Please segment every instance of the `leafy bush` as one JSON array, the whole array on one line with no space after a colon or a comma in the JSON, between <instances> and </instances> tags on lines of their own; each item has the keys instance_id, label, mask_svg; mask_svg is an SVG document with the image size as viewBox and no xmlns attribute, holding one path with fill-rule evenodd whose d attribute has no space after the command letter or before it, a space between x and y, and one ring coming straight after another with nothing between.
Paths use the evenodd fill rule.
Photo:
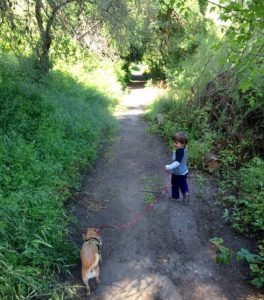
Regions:
<instances>
[{"instance_id":1,"label":"leafy bush","mask_svg":"<svg viewBox=\"0 0 264 300\"><path fill-rule=\"evenodd\" d=\"M258 233L264 231L264 204L263 200L264 196L264 161L259 158L253 158L248 164L239 170L237 179L231 186L238 196L236 197L228 195L223 197L223 201L226 205L230 207L229 212L227 218L232 221L232 226L236 229L241 232L248 233Z\"/></svg>"},{"instance_id":2,"label":"leafy bush","mask_svg":"<svg viewBox=\"0 0 264 300\"><path fill-rule=\"evenodd\" d=\"M229 175L225 175L225 179L222 183L221 194L222 192L221 202L226 206L224 216L225 219L230 221L233 228L242 233L253 236L258 240L258 251L255 253L251 253L246 249L242 249L238 252L237 257L238 260L245 259L249 264L252 276L251 283L257 287L262 287L264 284L264 242L263 238L264 226L264 204L263 200L264 196L264 162L261 158L254 157L250 162L235 173L229 171Z\"/></svg>"},{"instance_id":3,"label":"leafy bush","mask_svg":"<svg viewBox=\"0 0 264 300\"><path fill-rule=\"evenodd\" d=\"M236 260L239 261L245 259L249 264L251 272L253 278L250 282L258 288L261 288L264 284L264 240L262 240L258 246L259 250L259 254L255 254L250 252L246 249L242 248L236 253ZM234 251L230 249L223 245L224 241L222 238L213 238L209 241L214 244L217 248L217 252L216 261L218 264L222 264L227 265L229 264L234 253Z\"/></svg>"},{"instance_id":4,"label":"leafy bush","mask_svg":"<svg viewBox=\"0 0 264 300\"><path fill-rule=\"evenodd\" d=\"M263 130L264 126L263 75L263 40L259 22L252 23L263 9L263 4L250 1L244 6L243 2L232 3L228 1L223 1L222 5L227 8L220 11L221 20L229 20L231 25L225 25L215 26L214 22L204 20L203 25L197 30L188 35L189 24L180 23L184 28L180 35L177 31L167 31L174 36L168 38L169 49L173 49L173 39L180 36L179 43L175 46L184 49L185 42L189 51L167 52L164 56L163 50L154 52L155 61L162 62L162 70L170 89L167 95L159 100L150 107L147 117L155 124L151 127L167 139L170 146L172 134L180 130L184 131L189 135L190 141L188 147L189 160L190 166L203 168L204 158L209 151L217 155L220 167L219 174L229 178L223 182L227 191L221 201L227 206L224 217L232 222L233 227L243 233L255 235L257 240L262 239L264 219L263 192L263 143L264 139ZM259 253L253 254L258 261L257 266L250 266L254 280L251 282L257 286L263 285L263 247ZM163 113L164 121L158 125L155 120L158 113ZM222 260L229 257L228 251L222 248ZM221 28L222 34L217 28Z\"/></svg>"},{"instance_id":5,"label":"leafy bush","mask_svg":"<svg viewBox=\"0 0 264 300\"><path fill-rule=\"evenodd\" d=\"M263 203L264 195L264 161L258 158L253 158L249 164L244 167L240 169L239 173L241 197L239 206L242 207L243 213L241 220L244 227L249 227L255 232L260 231L264 231L264 201Z\"/></svg>"},{"instance_id":6,"label":"leafy bush","mask_svg":"<svg viewBox=\"0 0 264 300\"><path fill-rule=\"evenodd\" d=\"M264 240L262 240L258 246L259 250L259 254L255 254L251 253L246 249L242 248L237 254L237 260L240 260L245 259L249 264L253 279L251 281L252 284L259 288L263 287L264 285Z\"/></svg>"},{"instance_id":7,"label":"leafy bush","mask_svg":"<svg viewBox=\"0 0 264 300\"><path fill-rule=\"evenodd\" d=\"M191 167L202 167L205 157L210 151L214 141L215 133L211 131L208 125L207 114L206 108L203 113L196 110L190 110L189 103L184 101L174 99L170 93L169 95L159 99L150 106L146 114L147 119L153 122L152 130L159 132L167 141L170 147L172 146L172 142L171 138L177 131L183 131L189 136L188 151L188 162ZM165 117L163 122L160 124L155 123L155 119L158 113L163 113Z\"/></svg>"}]
</instances>

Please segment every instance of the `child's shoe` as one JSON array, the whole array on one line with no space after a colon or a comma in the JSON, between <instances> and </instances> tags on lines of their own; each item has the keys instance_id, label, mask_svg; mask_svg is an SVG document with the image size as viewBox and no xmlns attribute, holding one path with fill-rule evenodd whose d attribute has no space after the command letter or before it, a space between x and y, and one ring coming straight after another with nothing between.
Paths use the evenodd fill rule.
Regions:
<instances>
[{"instance_id":1,"label":"child's shoe","mask_svg":"<svg viewBox=\"0 0 264 300\"><path fill-rule=\"evenodd\" d=\"M183 197L183 199L187 201L190 200L191 194L188 192L187 191Z\"/></svg>"},{"instance_id":2,"label":"child's shoe","mask_svg":"<svg viewBox=\"0 0 264 300\"><path fill-rule=\"evenodd\" d=\"M174 198L171 196L170 195L169 199L174 202L178 202L182 200Z\"/></svg>"}]
</instances>

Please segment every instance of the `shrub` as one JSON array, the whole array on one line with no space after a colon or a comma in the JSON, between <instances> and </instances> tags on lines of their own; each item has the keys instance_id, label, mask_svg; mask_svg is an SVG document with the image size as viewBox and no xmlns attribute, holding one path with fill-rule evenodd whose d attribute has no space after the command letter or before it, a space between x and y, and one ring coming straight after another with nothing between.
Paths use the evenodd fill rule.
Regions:
<instances>
[{"instance_id":1,"label":"shrub","mask_svg":"<svg viewBox=\"0 0 264 300\"><path fill-rule=\"evenodd\" d=\"M232 221L234 228L241 232L250 233L258 233L264 231L264 204L263 200L264 196L264 161L259 158L253 158L248 164L240 169L238 173L237 181L233 182L233 189L237 190L238 197L228 196L223 197L224 203L230 207L229 212L228 219Z\"/></svg>"}]
</instances>

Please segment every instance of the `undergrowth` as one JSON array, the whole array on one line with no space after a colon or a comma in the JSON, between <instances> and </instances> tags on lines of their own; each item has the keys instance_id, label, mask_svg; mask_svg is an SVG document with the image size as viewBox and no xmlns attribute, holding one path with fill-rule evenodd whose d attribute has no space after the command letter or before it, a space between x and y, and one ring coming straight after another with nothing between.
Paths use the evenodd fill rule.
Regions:
<instances>
[{"instance_id":1,"label":"undergrowth","mask_svg":"<svg viewBox=\"0 0 264 300\"><path fill-rule=\"evenodd\" d=\"M80 169L91 166L103 141L113 134L116 124L112 116L111 112L116 102L116 95L120 95L120 86L115 79L113 69L110 64L104 66L104 70L98 71L98 65L92 70L88 70L84 64L69 66L58 65L47 78L37 83L32 81L12 56L1 53L0 60L0 156L1 163L0 170L0 206L0 299L8 299L57 298L71 292L66 283L62 283L59 278L65 278L71 264L75 263L78 253L75 245L68 240L69 230L67 224L74 219L65 213L64 200L70 195L70 190L80 179Z\"/></svg>"},{"instance_id":2,"label":"undergrowth","mask_svg":"<svg viewBox=\"0 0 264 300\"><path fill-rule=\"evenodd\" d=\"M167 95L163 96L151 105L146 114L146 118L152 122L152 130L161 134L171 147L171 136L178 131L183 131L189 136L188 151L188 160L190 167L199 168L206 168L206 158L212 154L216 155L219 166L215 172L222 181L222 185L220 201L225 207L224 217L231 223L233 228L254 238L257 244L255 253L250 253L239 257L246 259L249 263L253 278L251 282L258 287L264 286L263 242L264 222L264 209L263 198L264 194L263 149L264 138L263 133L264 125L263 118L264 112L263 89L263 71L259 61L250 63L257 67L255 73L259 75L246 87L245 75L253 70L244 68L247 63L241 60L234 67L230 64L224 64L230 55L227 50L228 43L224 43L212 57L212 49L217 49L216 45L220 39L214 38L208 33L207 38L202 39L194 54L186 59L177 62L175 66L169 66L170 72L166 78L170 87ZM162 121L157 123L157 114L163 114ZM243 80L240 81L240 72L243 67ZM205 61L209 65L204 69ZM254 256L254 263L249 259Z\"/></svg>"}]
</instances>

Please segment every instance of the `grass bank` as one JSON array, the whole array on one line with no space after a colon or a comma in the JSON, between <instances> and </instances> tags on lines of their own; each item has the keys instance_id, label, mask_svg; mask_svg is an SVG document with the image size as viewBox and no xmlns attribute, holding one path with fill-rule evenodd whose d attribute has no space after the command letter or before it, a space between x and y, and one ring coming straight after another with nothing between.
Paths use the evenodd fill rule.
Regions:
<instances>
[{"instance_id":1,"label":"grass bank","mask_svg":"<svg viewBox=\"0 0 264 300\"><path fill-rule=\"evenodd\" d=\"M13 56L0 53L0 155L0 206L0 299L61 298L67 291L67 284L59 282L59 277L68 272L70 264L75 261L78 254L74 244L70 244L68 238L68 223L73 219L65 213L64 202L73 186L79 182L81 169L90 167L95 159L102 142L113 134L116 124L111 113L121 93L121 88L116 78L117 71L110 62L102 64L98 63L91 68L90 64L57 65L47 78L37 83L32 81Z\"/></svg>"}]
</instances>

